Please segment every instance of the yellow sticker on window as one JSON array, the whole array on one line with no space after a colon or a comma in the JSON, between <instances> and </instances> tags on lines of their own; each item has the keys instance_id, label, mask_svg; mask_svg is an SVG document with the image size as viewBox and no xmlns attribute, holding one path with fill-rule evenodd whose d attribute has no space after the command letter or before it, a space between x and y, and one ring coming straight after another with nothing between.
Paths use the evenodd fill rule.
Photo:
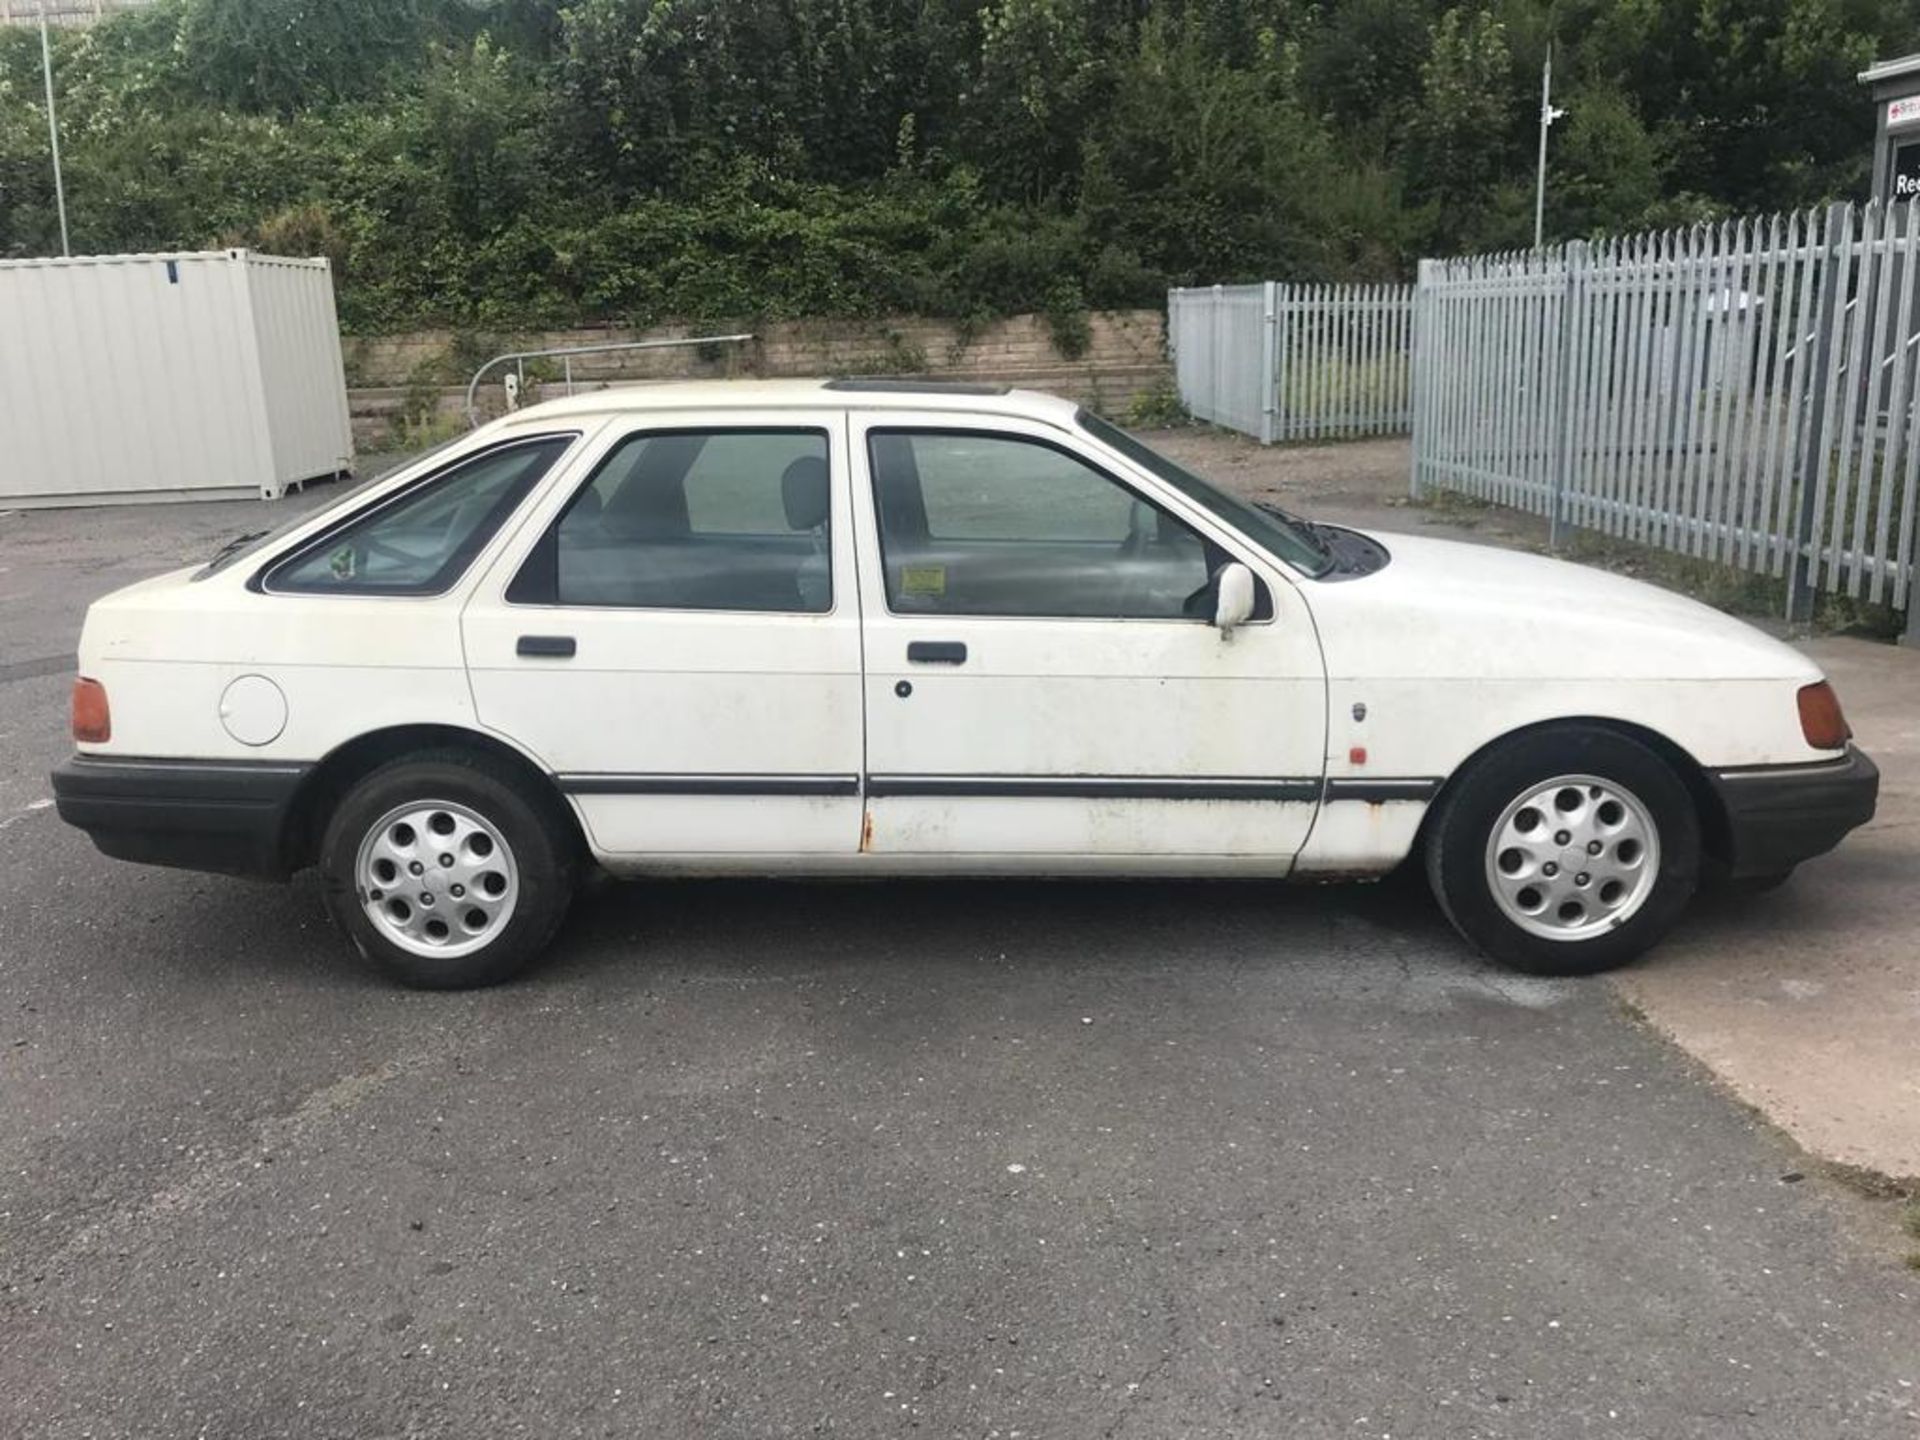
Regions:
<instances>
[{"instance_id":1,"label":"yellow sticker on window","mask_svg":"<svg viewBox=\"0 0 1920 1440\"><path fill-rule=\"evenodd\" d=\"M910 595L943 595L946 588L945 566L937 565L903 566L901 573L901 592Z\"/></svg>"}]
</instances>

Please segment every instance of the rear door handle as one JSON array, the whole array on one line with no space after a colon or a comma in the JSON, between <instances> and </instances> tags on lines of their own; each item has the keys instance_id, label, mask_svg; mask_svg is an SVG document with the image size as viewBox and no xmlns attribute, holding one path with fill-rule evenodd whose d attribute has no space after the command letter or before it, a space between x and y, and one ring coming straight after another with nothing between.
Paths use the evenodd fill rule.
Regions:
<instances>
[{"instance_id":1,"label":"rear door handle","mask_svg":"<svg viewBox=\"0 0 1920 1440\"><path fill-rule=\"evenodd\" d=\"M541 635L523 635L518 638L516 652L519 656L564 658L573 657L576 653L576 642L573 636Z\"/></svg>"},{"instance_id":2,"label":"rear door handle","mask_svg":"<svg viewBox=\"0 0 1920 1440\"><path fill-rule=\"evenodd\" d=\"M940 642L918 641L909 643L907 650L908 662L919 663L960 665L965 663L968 653L967 646L960 642Z\"/></svg>"}]
</instances>

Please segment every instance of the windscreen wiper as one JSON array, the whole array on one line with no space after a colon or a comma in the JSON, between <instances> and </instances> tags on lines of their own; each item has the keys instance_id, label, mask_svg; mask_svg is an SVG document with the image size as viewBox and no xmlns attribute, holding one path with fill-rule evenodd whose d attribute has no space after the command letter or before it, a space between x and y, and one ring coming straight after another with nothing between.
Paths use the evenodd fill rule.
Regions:
<instances>
[{"instance_id":1,"label":"windscreen wiper","mask_svg":"<svg viewBox=\"0 0 1920 1440\"><path fill-rule=\"evenodd\" d=\"M211 564L220 561L246 545L271 533L269 528L243 534L227 542L216 551L207 563Z\"/></svg>"},{"instance_id":2,"label":"windscreen wiper","mask_svg":"<svg viewBox=\"0 0 1920 1440\"><path fill-rule=\"evenodd\" d=\"M1267 501L1253 501L1255 507L1282 521L1309 541L1312 546L1324 557L1333 559L1333 550L1327 539L1321 532L1320 527L1289 512L1280 506Z\"/></svg>"}]
</instances>

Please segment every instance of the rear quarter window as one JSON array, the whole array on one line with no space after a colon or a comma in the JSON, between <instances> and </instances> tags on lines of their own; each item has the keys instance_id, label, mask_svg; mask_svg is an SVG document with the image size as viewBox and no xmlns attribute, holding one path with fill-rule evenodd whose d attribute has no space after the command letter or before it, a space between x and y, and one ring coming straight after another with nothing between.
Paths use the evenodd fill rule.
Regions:
<instances>
[{"instance_id":1,"label":"rear quarter window","mask_svg":"<svg viewBox=\"0 0 1920 1440\"><path fill-rule=\"evenodd\" d=\"M577 437L569 434L509 442L464 459L324 531L289 557L270 566L261 577L261 587L278 594L428 595L446 591Z\"/></svg>"}]
</instances>

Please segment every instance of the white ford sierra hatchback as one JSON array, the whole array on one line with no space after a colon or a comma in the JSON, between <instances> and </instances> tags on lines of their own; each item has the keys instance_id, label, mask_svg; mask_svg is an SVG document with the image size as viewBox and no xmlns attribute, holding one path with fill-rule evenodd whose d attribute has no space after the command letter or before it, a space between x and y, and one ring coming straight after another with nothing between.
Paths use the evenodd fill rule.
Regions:
<instances>
[{"instance_id":1,"label":"white ford sierra hatchback","mask_svg":"<svg viewBox=\"0 0 1920 1440\"><path fill-rule=\"evenodd\" d=\"M276 532L101 599L87 614L72 713L78 752L53 775L60 813L116 858L278 878L317 865L333 915L362 952L407 984L450 988L498 981L522 969L550 941L589 862L618 875L1179 875L1311 880L1379 876L1417 854L1452 924L1492 958L1535 973L1587 973L1631 959L1667 932L1704 876L1771 883L1872 816L1878 780L1817 669L1795 651L1724 615L1661 590L1545 558L1306 522L1225 494L1101 419L1043 394L900 380L669 385L598 392L517 412Z\"/></svg>"}]
</instances>

